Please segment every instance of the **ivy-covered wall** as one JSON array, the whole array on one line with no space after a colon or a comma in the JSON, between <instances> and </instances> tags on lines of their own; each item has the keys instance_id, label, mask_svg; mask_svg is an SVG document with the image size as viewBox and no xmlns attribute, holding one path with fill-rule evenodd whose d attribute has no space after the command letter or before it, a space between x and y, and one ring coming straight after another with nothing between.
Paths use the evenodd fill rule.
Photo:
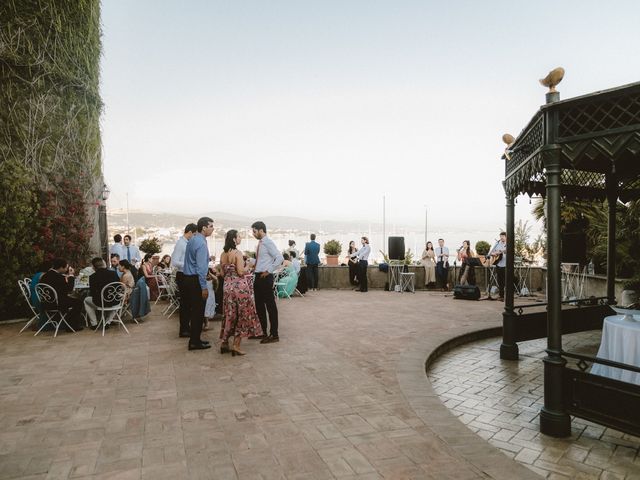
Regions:
<instances>
[{"instance_id":1,"label":"ivy-covered wall","mask_svg":"<svg viewBox=\"0 0 640 480\"><path fill-rule=\"evenodd\" d=\"M99 0L1 0L0 8L0 273L0 319L15 317L25 307L17 289L17 279L32 275L37 265L44 259L62 256L77 264L85 262L90 254L90 239L96 236L97 195L102 189L100 119L102 105L99 93L99 76L101 41Z\"/></svg>"}]
</instances>

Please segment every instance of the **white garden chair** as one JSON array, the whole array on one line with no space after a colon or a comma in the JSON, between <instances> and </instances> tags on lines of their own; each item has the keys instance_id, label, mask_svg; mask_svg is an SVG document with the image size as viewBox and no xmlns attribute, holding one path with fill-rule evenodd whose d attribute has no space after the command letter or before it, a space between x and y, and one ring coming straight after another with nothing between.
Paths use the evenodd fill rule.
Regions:
<instances>
[{"instance_id":1,"label":"white garden chair","mask_svg":"<svg viewBox=\"0 0 640 480\"><path fill-rule=\"evenodd\" d=\"M37 297L46 316L47 320L35 334L36 337L48 324L52 324L55 328L54 338L56 337L60 326L63 322L72 332L76 332L69 324L65 318L69 311L60 309L58 296L56 290L50 285L43 283L39 283L35 288Z\"/></svg>"},{"instance_id":2,"label":"white garden chair","mask_svg":"<svg viewBox=\"0 0 640 480\"><path fill-rule=\"evenodd\" d=\"M122 319L121 314L125 299L125 286L120 282L112 282L103 287L101 294L101 298L98 304L96 304L96 311L100 313L100 320L95 330L99 329L102 324L102 336L104 336L107 320L111 317L108 323L118 323L125 331L128 335L129 333ZM109 315L110 311L113 314Z\"/></svg>"},{"instance_id":3,"label":"white garden chair","mask_svg":"<svg viewBox=\"0 0 640 480\"><path fill-rule=\"evenodd\" d=\"M21 333L31 325L35 321L39 318L39 313L37 308L33 304L31 300L31 290L30 292L31 279L26 278L23 280L18 280L18 284L22 294L31 310L33 315L22 328L19 333Z\"/></svg>"}]
</instances>

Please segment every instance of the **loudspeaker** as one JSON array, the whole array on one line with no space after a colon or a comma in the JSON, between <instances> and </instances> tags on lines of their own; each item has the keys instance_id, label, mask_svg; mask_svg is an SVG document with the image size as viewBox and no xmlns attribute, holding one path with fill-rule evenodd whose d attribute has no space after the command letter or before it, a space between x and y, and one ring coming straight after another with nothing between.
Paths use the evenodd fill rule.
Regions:
<instances>
[{"instance_id":1,"label":"loudspeaker","mask_svg":"<svg viewBox=\"0 0 640 480\"><path fill-rule=\"evenodd\" d=\"M454 299L479 300L481 296L480 290L478 286L474 285L455 285L453 291Z\"/></svg>"},{"instance_id":2,"label":"loudspeaker","mask_svg":"<svg viewBox=\"0 0 640 480\"><path fill-rule=\"evenodd\" d=\"M389 236L388 238L388 242L389 260L405 260L405 248L404 237Z\"/></svg>"}]
</instances>

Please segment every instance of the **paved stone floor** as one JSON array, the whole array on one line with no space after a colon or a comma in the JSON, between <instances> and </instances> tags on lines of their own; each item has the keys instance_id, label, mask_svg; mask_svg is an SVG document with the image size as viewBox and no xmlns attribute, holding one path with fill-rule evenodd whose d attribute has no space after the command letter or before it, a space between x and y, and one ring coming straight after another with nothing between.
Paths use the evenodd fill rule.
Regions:
<instances>
[{"instance_id":1,"label":"paved stone floor","mask_svg":"<svg viewBox=\"0 0 640 480\"><path fill-rule=\"evenodd\" d=\"M640 439L575 417L572 423L572 436L567 439L556 439L540 434L538 413L543 403L542 359L545 355L546 339L519 343L521 360L517 362L499 360L500 338L493 338L467 344L449 352L438 359L429 369L429 377L434 388L444 402L467 427L500 449L507 455L547 478L616 479L640 479ZM564 346L568 351L596 355L600 342L601 331L593 331L563 336Z\"/></svg>"},{"instance_id":2,"label":"paved stone floor","mask_svg":"<svg viewBox=\"0 0 640 480\"><path fill-rule=\"evenodd\" d=\"M471 331L500 325L502 303L456 301L439 293L400 294L373 290L366 294L347 291L319 291L302 298L279 301L281 343L266 345L245 341L246 357L222 356L214 350L187 352L185 340L177 338L177 318L165 319L155 310L144 324L130 326L130 336L112 328L105 337L88 330L74 334L17 335L21 324L0 326L0 479L64 479L68 478L151 479L383 479L530 479L541 478L468 429L442 402L425 376L425 358L444 341Z\"/></svg>"}]
</instances>

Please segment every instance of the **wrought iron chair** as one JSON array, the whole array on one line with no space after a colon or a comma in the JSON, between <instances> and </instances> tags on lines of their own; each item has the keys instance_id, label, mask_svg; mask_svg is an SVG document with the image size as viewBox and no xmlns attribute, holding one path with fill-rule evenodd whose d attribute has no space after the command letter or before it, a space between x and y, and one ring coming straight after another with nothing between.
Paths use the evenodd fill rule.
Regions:
<instances>
[{"instance_id":1,"label":"wrought iron chair","mask_svg":"<svg viewBox=\"0 0 640 480\"><path fill-rule=\"evenodd\" d=\"M176 310L180 309L180 300L177 285L175 281L174 277L170 277L167 283L167 294L168 304L166 308L164 309L163 314L170 318Z\"/></svg>"},{"instance_id":2,"label":"wrought iron chair","mask_svg":"<svg viewBox=\"0 0 640 480\"><path fill-rule=\"evenodd\" d=\"M37 296L40 302L42 308L47 318L46 322L42 326L35 334L36 337L48 324L55 326L54 338L56 337L60 326L63 322L72 332L76 332L69 324L66 319L68 311L60 308L58 296L56 290L50 285L43 283L39 283L35 288Z\"/></svg>"},{"instance_id":3,"label":"wrought iron chair","mask_svg":"<svg viewBox=\"0 0 640 480\"><path fill-rule=\"evenodd\" d=\"M33 321L38 319L40 314L37 307L32 303L31 298L31 290L30 292L31 279L27 278L23 280L18 280L18 284L22 294L23 295L33 314L33 315L22 328L19 333L21 333L31 325Z\"/></svg>"},{"instance_id":4,"label":"wrought iron chair","mask_svg":"<svg viewBox=\"0 0 640 480\"><path fill-rule=\"evenodd\" d=\"M100 303L96 305L96 310L100 312L100 320L95 330L99 329L102 324L102 336L104 336L107 320L109 316L107 312L112 312L110 323L117 323L124 328L127 334L130 334L122 319L121 314L125 299L125 286L120 282L111 282L102 288Z\"/></svg>"},{"instance_id":5,"label":"wrought iron chair","mask_svg":"<svg viewBox=\"0 0 640 480\"><path fill-rule=\"evenodd\" d=\"M154 303L154 306L161 298L167 300L170 298L169 283L165 275L160 273L155 274L156 281L158 286L159 294Z\"/></svg>"}]
</instances>

